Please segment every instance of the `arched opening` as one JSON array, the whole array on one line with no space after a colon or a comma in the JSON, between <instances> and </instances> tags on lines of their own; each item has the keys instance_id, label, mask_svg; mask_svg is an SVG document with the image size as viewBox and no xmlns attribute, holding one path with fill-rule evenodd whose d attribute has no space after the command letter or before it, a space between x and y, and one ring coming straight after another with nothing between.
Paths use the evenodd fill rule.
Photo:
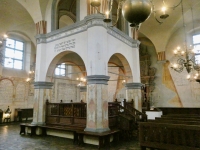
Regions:
<instances>
[{"instance_id":1,"label":"arched opening","mask_svg":"<svg viewBox=\"0 0 200 150\"><path fill-rule=\"evenodd\" d=\"M65 15L64 15L60 17L59 22L59 29L69 25L73 24L74 22L69 16Z\"/></svg>"},{"instance_id":2,"label":"arched opening","mask_svg":"<svg viewBox=\"0 0 200 150\"><path fill-rule=\"evenodd\" d=\"M132 75L130 67L127 60L126 59L123 55L119 54L116 54L112 55L108 62L108 74L110 77L109 81L108 82L108 93L109 93L108 97L108 101L112 102L113 101L116 99L120 100L121 102L124 98L125 100L126 95L125 84L129 82L132 82Z\"/></svg>"},{"instance_id":3,"label":"arched opening","mask_svg":"<svg viewBox=\"0 0 200 150\"><path fill-rule=\"evenodd\" d=\"M85 86L86 84L86 74L87 76L85 64L82 59L78 54L73 52L67 51L68 52L63 52L57 55L53 60L49 66L46 78L48 82L49 81L50 81L54 83L52 94L52 101L55 102L60 102L61 99L62 101L63 102L71 102L71 100L74 102L79 102L80 100L80 91L79 93L80 86Z\"/></svg>"}]
</instances>

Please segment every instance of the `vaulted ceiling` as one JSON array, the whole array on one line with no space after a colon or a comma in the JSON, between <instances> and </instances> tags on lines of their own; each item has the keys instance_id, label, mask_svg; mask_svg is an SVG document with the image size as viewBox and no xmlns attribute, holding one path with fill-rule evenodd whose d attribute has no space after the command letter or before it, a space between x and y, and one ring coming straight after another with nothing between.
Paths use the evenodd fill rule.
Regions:
<instances>
[{"instance_id":1,"label":"vaulted ceiling","mask_svg":"<svg viewBox=\"0 0 200 150\"><path fill-rule=\"evenodd\" d=\"M31 40L31 41L35 41L35 33L36 35L35 27L35 23L45 19L45 15L49 15L45 10L51 5L48 5L54 1L52 0L0 0L0 35L8 31L17 31L23 34L28 36ZM176 30L183 26L181 10L180 4L176 9L172 9L166 10L169 16L161 25L156 21L153 14L141 25L140 30L140 35L139 33L140 38L145 37L151 40L155 47L157 51L164 51L169 40L173 35ZM186 23L188 23L187 27L191 27L194 20L194 24L196 29L200 21L200 16L199 18L200 10L200 0L183 0L184 12L184 18ZM63 9L66 9L72 12L76 16L75 5L76 5L75 0L64 0L62 5ZM155 7L155 11L162 6L162 0L153 0ZM177 4L179 0L173 1L175 0L166 0L166 6L172 6ZM193 8L194 19L193 20L191 13L191 8ZM159 13L157 10L157 16L159 19Z\"/></svg>"}]
</instances>

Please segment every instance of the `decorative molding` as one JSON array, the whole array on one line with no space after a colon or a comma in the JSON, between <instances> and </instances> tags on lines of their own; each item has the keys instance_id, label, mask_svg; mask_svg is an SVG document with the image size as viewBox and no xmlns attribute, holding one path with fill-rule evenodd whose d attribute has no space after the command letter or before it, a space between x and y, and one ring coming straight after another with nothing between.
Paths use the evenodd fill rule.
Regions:
<instances>
[{"instance_id":1,"label":"decorative molding","mask_svg":"<svg viewBox=\"0 0 200 150\"><path fill-rule=\"evenodd\" d=\"M109 76L101 75L90 75L92 76L87 76L87 84L103 84L107 85L109 83L107 83L110 77Z\"/></svg>"},{"instance_id":2,"label":"decorative molding","mask_svg":"<svg viewBox=\"0 0 200 150\"><path fill-rule=\"evenodd\" d=\"M49 82L43 82L37 81L39 82L34 82L34 89L52 89L52 87L54 84L55 83Z\"/></svg>"},{"instance_id":3,"label":"decorative molding","mask_svg":"<svg viewBox=\"0 0 200 150\"><path fill-rule=\"evenodd\" d=\"M144 85L141 83L128 83L124 86L128 89L142 89L140 88Z\"/></svg>"},{"instance_id":4,"label":"decorative molding","mask_svg":"<svg viewBox=\"0 0 200 150\"><path fill-rule=\"evenodd\" d=\"M108 131L110 131L110 129L108 128L97 129L95 128L96 129L90 128L85 128L84 131L95 132L100 133Z\"/></svg>"},{"instance_id":5,"label":"decorative molding","mask_svg":"<svg viewBox=\"0 0 200 150\"><path fill-rule=\"evenodd\" d=\"M103 22L104 17L102 15L98 14L94 14L92 15L86 16L84 20L78 22L71 25L51 32L46 34L40 34L36 36L37 45L38 44L43 43L47 43L52 42L56 40L61 39L65 37L68 37L72 35L77 34L83 32L88 30L86 29L96 26L100 26L104 27L107 31L107 33L114 37L123 42L131 47L136 48L139 46L139 41L135 40L134 40L130 37L118 29L114 27L109 27L107 23ZM110 23L109 25L111 25Z\"/></svg>"}]
</instances>

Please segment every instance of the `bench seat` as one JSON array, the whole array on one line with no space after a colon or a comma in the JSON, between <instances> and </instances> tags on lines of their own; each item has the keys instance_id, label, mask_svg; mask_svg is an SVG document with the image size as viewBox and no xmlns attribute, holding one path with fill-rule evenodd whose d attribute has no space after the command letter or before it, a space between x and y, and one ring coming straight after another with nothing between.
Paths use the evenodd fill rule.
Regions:
<instances>
[{"instance_id":1,"label":"bench seat","mask_svg":"<svg viewBox=\"0 0 200 150\"><path fill-rule=\"evenodd\" d=\"M106 148L110 146L110 136L113 135L113 142L119 141L119 134L120 130L116 129L114 129L112 130L100 133L95 132L83 131L77 131L78 137L78 143L79 145L83 145L84 144L83 137L86 136L98 137L98 147L99 149L103 147L107 147Z\"/></svg>"}]
</instances>

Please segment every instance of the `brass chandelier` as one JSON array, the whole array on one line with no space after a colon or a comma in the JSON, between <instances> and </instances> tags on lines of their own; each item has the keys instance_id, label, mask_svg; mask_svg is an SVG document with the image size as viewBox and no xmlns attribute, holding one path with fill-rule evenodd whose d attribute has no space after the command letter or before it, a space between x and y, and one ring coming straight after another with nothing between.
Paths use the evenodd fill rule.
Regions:
<instances>
[{"instance_id":1,"label":"brass chandelier","mask_svg":"<svg viewBox=\"0 0 200 150\"><path fill-rule=\"evenodd\" d=\"M148 19L151 14L152 13L153 13L156 21L161 24L162 22L163 24L163 19L166 19L169 15L166 13L167 9L174 9L179 6L182 1L183 0L179 0L179 1L176 5L169 7L171 6L167 6L165 0L159 0L162 1L162 7L163 8L155 10L154 0L117 0L118 4L117 11L117 17L116 22L112 23L114 27L117 23L119 19L120 14L120 10L122 10L122 16L129 22L131 27L133 27L137 29L139 29L139 25L147 19ZM108 23L112 21L111 18L111 14L113 7L113 0L91 0L90 3L91 1L90 5L96 9L98 13L99 13L105 16L104 22L106 22ZM107 3L107 7L105 12L100 12L99 9L100 6L102 1L106 1ZM162 13L159 18L155 15L161 11Z\"/></svg>"},{"instance_id":2,"label":"brass chandelier","mask_svg":"<svg viewBox=\"0 0 200 150\"><path fill-rule=\"evenodd\" d=\"M183 71L184 69L185 68L188 74L187 79L190 79L191 74L190 76L189 72L190 74L193 70L194 71L196 72L193 72L194 79L197 79L198 75L199 70L200 72L200 67L198 63L196 63L195 58L195 54L192 46L187 47L187 38L186 34L185 23L183 9L183 4L181 1L182 16L183 20L184 36L185 43L184 44L184 48L182 48L178 46L174 51L175 56L178 56L177 62L172 64L171 63L171 68L179 73ZM194 29L194 24L193 26L193 31ZM193 14L192 17L193 19Z\"/></svg>"}]
</instances>

